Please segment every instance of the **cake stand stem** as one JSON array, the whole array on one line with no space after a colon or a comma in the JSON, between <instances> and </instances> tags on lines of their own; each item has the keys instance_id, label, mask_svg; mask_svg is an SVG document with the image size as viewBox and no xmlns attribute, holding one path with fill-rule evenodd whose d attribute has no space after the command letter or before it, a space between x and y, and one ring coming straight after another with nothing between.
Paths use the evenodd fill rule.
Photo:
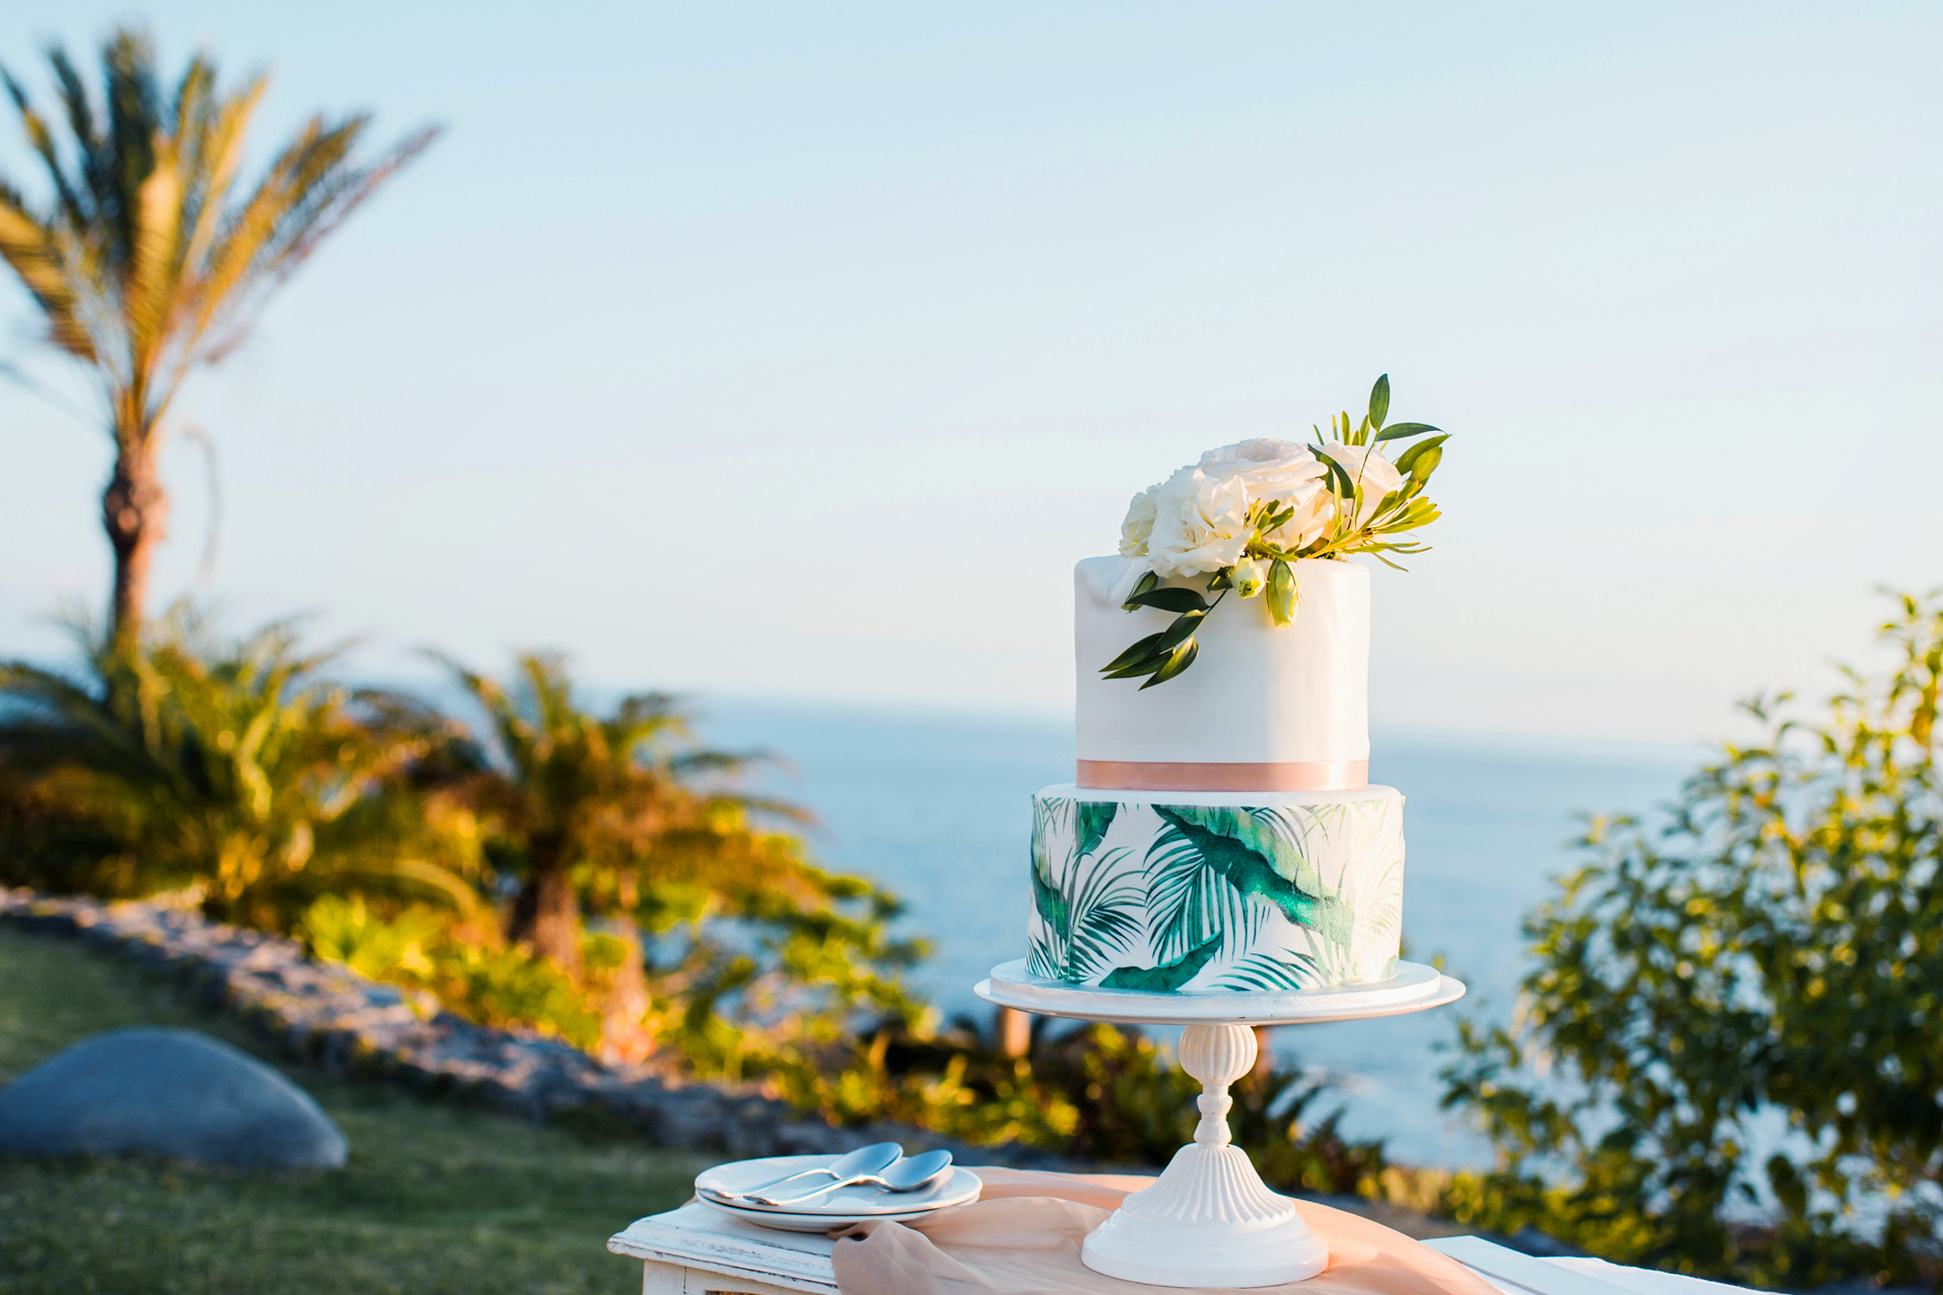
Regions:
<instances>
[{"instance_id":1,"label":"cake stand stem","mask_svg":"<svg viewBox=\"0 0 1943 1295\"><path fill-rule=\"evenodd\" d=\"M1179 1054L1183 1069L1204 1086L1197 1103L1201 1116L1193 1141L1180 1149L1153 1186L1127 1196L1119 1209L1086 1238L1081 1255L1088 1267L1113 1277L1155 1285L1227 1289L1277 1284L1307 1279L1322 1271L1328 1260L1326 1247L1298 1215L1292 1201L1269 1190L1242 1149L1233 1146L1226 1116L1233 1105L1228 1086L1251 1071L1258 1052L1254 1031L1242 1024L1189 1024L1183 1031Z\"/></svg>"}]
</instances>

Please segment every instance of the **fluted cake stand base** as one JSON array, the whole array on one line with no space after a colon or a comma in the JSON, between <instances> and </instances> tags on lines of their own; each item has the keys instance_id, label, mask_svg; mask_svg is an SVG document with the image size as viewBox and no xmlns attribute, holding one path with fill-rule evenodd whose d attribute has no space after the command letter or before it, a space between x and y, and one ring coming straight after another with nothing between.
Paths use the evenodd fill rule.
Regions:
<instances>
[{"instance_id":1,"label":"fluted cake stand base","mask_svg":"<svg viewBox=\"0 0 1943 1295\"><path fill-rule=\"evenodd\" d=\"M1161 1286L1230 1289L1303 1281L1322 1272L1329 1262L1326 1246L1297 1214L1293 1201L1268 1189L1244 1151L1231 1144L1229 1086L1252 1069L1258 1052L1252 1025L1316 1023L1409 1013L1453 1002L1465 993L1464 985L1427 967L1404 963L1394 978L1374 984L1272 994L1165 994L1086 988L1026 976L1022 961L1000 965L974 991L987 1001L1043 1015L1127 1023L1182 1024L1179 1062L1203 1086L1194 1141L1180 1149L1152 1186L1130 1195L1084 1242L1081 1259L1093 1270L1125 1280Z\"/></svg>"}]
</instances>

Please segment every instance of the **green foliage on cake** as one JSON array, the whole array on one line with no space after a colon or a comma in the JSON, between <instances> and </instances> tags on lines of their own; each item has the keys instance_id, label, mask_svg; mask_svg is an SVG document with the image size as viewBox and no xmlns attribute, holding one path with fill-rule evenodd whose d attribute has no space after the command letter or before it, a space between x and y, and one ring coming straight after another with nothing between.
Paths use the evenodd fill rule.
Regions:
<instances>
[{"instance_id":1,"label":"green foliage on cake","mask_svg":"<svg viewBox=\"0 0 1943 1295\"><path fill-rule=\"evenodd\" d=\"M1149 968L1121 967L1108 974L1101 982L1104 987L1152 992L1171 992L1179 990L1196 976L1225 944L1225 936L1218 934L1206 942L1170 962Z\"/></svg>"},{"instance_id":2,"label":"green foliage on cake","mask_svg":"<svg viewBox=\"0 0 1943 1295\"><path fill-rule=\"evenodd\" d=\"M1090 803L1079 805L1067 798L1034 799L1032 887L1037 921L1029 946L1028 971L1035 976L1077 982L1092 981L1140 935L1138 880L1119 866L1126 852L1118 850L1093 858L1117 807ZM1063 857L1056 878L1051 857L1055 826L1072 829L1074 848Z\"/></svg>"},{"instance_id":3,"label":"green foliage on cake","mask_svg":"<svg viewBox=\"0 0 1943 1295\"><path fill-rule=\"evenodd\" d=\"M1353 917L1337 897L1323 891L1320 876L1285 839L1263 829L1253 810L1159 805L1152 808L1167 826L1149 853L1150 905L1161 908L1165 941L1169 947L1179 944L1204 921L1232 905L1206 906L1199 903L1209 884L1209 872L1243 898L1258 900L1276 908L1293 924L1319 931L1339 944L1347 945ZM1290 879L1282 869L1296 873L1301 880Z\"/></svg>"},{"instance_id":4,"label":"green foliage on cake","mask_svg":"<svg viewBox=\"0 0 1943 1295\"><path fill-rule=\"evenodd\" d=\"M1119 808L1118 802L1079 802L1076 811L1076 832L1077 852L1081 857L1092 853L1103 840L1113 821Z\"/></svg>"},{"instance_id":5,"label":"green foliage on cake","mask_svg":"<svg viewBox=\"0 0 1943 1295\"><path fill-rule=\"evenodd\" d=\"M1392 971L1400 912L1402 855L1393 793L1267 807L1147 804L1057 796L1035 798L1029 972L1047 979L1155 992L1292 990L1383 978Z\"/></svg>"},{"instance_id":6,"label":"green foliage on cake","mask_svg":"<svg viewBox=\"0 0 1943 1295\"><path fill-rule=\"evenodd\" d=\"M1317 959L1291 952L1279 957L1266 954L1251 954L1217 980L1216 987L1235 991L1274 992L1290 992L1328 983L1326 974Z\"/></svg>"}]
</instances>

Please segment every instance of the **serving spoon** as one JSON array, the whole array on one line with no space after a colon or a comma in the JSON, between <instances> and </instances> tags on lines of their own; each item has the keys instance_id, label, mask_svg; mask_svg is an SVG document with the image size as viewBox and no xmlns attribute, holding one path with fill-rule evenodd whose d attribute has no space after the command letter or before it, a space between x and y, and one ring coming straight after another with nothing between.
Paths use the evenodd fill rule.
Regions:
<instances>
[{"instance_id":1,"label":"serving spoon","mask_svg":"<svg viewBox=\"0 0 1943 1295\"><path fill-rule=\"evenodd\" d=\"M903 1193L915 1191L929 1185L942 1175L951 1165L953 1155L947 1150L936 1150L898 1161L883 1170L881 1174L860 1173L794 1196L780 1198L764 1195L745 1194L746 1198L764 1206L777 1207L794 1204L844 1187L867 1184L876 1186L886 1193Z\"/></svg>"},{"instance_id":2,"label":"serving spoon","mask_svg":"<svg viewBox=\"0 0 1943 1295\"><path fill-rule=\"evenodd\" d=\"M895 1142L881 1142L856 1149L837 1158L827 1165L814 1167L741 1191L709 1190L707 1194L729 1198L759 1199L755 1193L768 1192L801 1178L824 1173L838 1181L857 1175L875 1174L898 1162L903 1156L902 1146Z\"/></svg>"}]
</instances>

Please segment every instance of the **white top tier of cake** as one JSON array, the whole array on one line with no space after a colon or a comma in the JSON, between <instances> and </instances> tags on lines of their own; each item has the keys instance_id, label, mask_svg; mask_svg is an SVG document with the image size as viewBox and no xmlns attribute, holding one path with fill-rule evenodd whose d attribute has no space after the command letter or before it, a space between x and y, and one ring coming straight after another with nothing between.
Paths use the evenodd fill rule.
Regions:
<instances>
[{"instance_id":1,"label":"white top tier of cake","mask_svg":"<svg viewBox=\"0 0 1943 1295\"><path fill-rule=\"evenodd\" d=\"M1305 559L1292 563L1300 594L1293 625L1274 626L1264 596L1243 600L1231 592L1212 610L1195 636L1201 649L1192 667L1169 681L1142 690L1143 679L1106 680L1098 671L1136 640L1168 628L1175 615L1148 607L1125 612L1121 605L1147 567L1145 561L1114 557L1087 558L1076 565L1077 755L1081 761L1267 764L1360 761L1368 759L1367 688L1371 575L1363 565L1347 560ZM1206 579L1177 583L1205 590Z\"/></svg>"}]
</instances>

